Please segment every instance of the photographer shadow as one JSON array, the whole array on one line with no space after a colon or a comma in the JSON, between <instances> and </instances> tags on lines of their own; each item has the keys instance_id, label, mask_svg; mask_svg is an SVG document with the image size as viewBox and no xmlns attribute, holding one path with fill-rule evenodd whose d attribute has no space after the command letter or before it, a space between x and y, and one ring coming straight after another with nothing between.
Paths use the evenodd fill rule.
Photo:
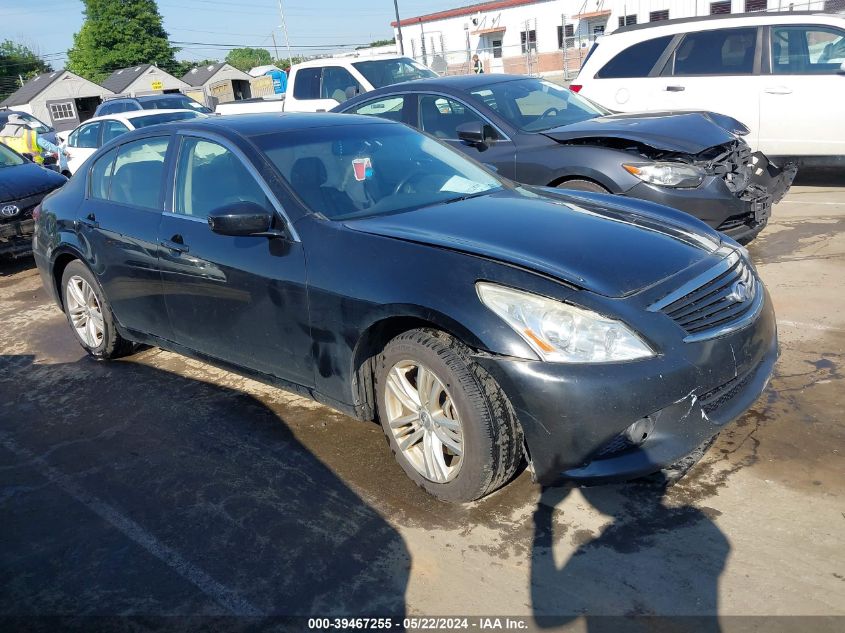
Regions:
<instances>
[{"instance_id":1,"label":"photographer shadow","mask_svg":"<svg viewBox=\"0 0 845 633\"><path fill-rule=\"evenodd\" d=\"M534 525L531 577L532 604L536 627L540 629L564 628L583 616L589 632L649 631L659 624L662 630L716 633L720 630L718 619L718 582L730 550L727 538L704 511L689 505L667 505L665 484L630 483L623 485L586 487L579 490L593 508L610 519L597 534L578 529L570 536L576 549L561 567L556 564L553 551L562 549L559 542L572 526L561 510L556 510L574 489L569 487L544 488L533 517Z\"/></svg>"}]
</instances>

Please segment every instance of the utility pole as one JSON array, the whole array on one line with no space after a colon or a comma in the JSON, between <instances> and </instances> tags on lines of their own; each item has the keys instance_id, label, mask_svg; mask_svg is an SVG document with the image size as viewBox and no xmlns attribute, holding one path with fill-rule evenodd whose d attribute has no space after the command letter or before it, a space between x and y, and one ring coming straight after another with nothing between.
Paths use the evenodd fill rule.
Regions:
<instances>
[{"instance_id":1,"label":"utility pole","mask_svg":"<svg viewBox=\"0 0 845 633\"><path fill-rule=\"evenodd\" d=\"M399 47L400 54L404 56L404 46L401 28L401 24L398 7L398 0L394 0L395 16L396 18Z\"/></svg>"},{"instance_id":2,"label":"utility pole","mask_svg":"<svg viewBox=\"0 0 845 633\"><path fill-rule=\"evenodd\" d=\"M278 0L278 4L281 21L281 27L283 31L285 38L289 61L291 68L293 65L292 57L288 33L286 26L286 22L283 9L282 0Z\"/></svg>"},{"instance_id":3,"label":"utility pole","mask_svg":"<svg viewBox=\"0 0 845 633\"><path fill-rule=\"evenodd\" d=\"M275 55L275 59L278 60L279 58L278 52L278 48L276 42L275 33L273 30L271 33Z\"/></svg>"}]
</instances>

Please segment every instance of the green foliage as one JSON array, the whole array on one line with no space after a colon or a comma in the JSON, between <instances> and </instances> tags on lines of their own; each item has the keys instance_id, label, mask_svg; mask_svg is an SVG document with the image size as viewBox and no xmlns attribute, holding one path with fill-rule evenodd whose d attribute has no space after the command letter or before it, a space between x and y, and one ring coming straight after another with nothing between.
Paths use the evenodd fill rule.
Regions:
<instances>
[{"instance_id":1,"label":"green foliage","mask_svg":"<svg viewBox=\"0 0 845 633\"><path fill-rule=\"evenodd\" d=\"M176 61L173 70L170 71L173 75L179 78L183 77L189 71L194 68L211 65L219 63L219 60L205 59L198 61L182 60Z\"/></svg>"},{"instance_id":2,"label":"green foliage","mask_svg":"<svg viewBox=\"0 0 845 633\"><path fill-rule=\"evenodd\" d=\"M141 64L152 63L170 72L176 65L174 54L178 50L170 45L155 0L82 0L85 6L84 12L85 20L80 31L74 35L74 45L68 52L67 69L95 82L100 82L117 69Z\"/></svg>"},{"instance_id":3,"label":"green foliage","mask_svg":"<svg viewBox=\"0 0 845 633\"><path fill-rule=\"evenodd\" d=\"M290 68L291 65L289 59L285 57L273 61L272 63L279 68L286 71ZM308 58L300 56L293 56L292 58L293 64L298 64L303 62L307 60Z\"/></svg>"},{"instance_id":4,"label":"green foliage","mask_svg":"<svg viewBox=\"0 0 845 633\"><path fill-rule=\"evenodd\" d=\"M244 47L230 50L224 61L245 72L256 66L267 65L272 64L272 59L268 50L261 48Z\"/></svg>"},{"instance_id":5,"label":"green foliage","mask_svg":"<svg viewBox=\"0 0 845 633\"><path fill-rule=\"evenodd\" d=\"M365 46L356 47L356 50L367 48L386 46L395 44L395 40L392 38L386 39L372 41L372 42Z\"/></svg>"},{"instance_id":6,"label":"green foliage","mask_svg":"<svg viewBox=\"0 0 845 633\"><path fill-rule=\"evenodd\" d=\"M26 46L10 40L6 40L0 43L0 102L21 87L20 78L26 80L38 74L51 71L51 66L38 57L38 55Z\"/></svg>"}]
</instances>

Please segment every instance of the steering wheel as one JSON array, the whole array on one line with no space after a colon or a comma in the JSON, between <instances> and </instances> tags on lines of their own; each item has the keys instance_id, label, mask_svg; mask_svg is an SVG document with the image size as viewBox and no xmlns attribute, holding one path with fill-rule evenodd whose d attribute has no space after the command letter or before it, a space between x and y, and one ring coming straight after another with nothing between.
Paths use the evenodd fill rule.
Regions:
<instances>
[{"instance_id":1,"label":"steering wheel","mask_svg":"<svg viewBox=\"0 0 845 633\"><path fill-rule=\"evenodd\" d=\"M545 118L551 115L556 116L560 113L559 109L554 107L550 107L541 114L540 119Z\"/></svg>"},{"instance_id":2,"label":"steering wheel","mask_svg":"<svg viewBox=\"0 0 845 633\"><path fill-rule=\"evenodd\" d=\"M404 178L394 187L393 191L393 195L398 195L402 189L416 180L427 175L427 174L419 172L414 172Z\"/></svg>"}]
</instances>

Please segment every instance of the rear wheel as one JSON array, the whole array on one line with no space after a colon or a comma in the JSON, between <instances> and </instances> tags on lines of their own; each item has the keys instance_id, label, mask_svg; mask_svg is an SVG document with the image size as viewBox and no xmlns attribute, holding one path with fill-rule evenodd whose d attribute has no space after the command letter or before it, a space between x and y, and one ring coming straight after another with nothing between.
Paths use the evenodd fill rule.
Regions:
<instances>
[{"instance_id":1,"label":"rear wheel","mask_svg":"<svg viewBox=\"0 0 845 633\"><path fill-rule=\"evenodd\" d=\"M610 193L607 189L595 182L582 179L571 179L558 184L556 188L601 193Z\"/></svg>"},{"instance_id":2,"label":"rear wheel","mask_svg":"<svg viewBox=\"0 0 845 633\"><path fill-rule=\"evenodd\" d=\"M92 356L99 359L110 359L132 352L133 344L120 336L115 327L111 309L97 281L90 271L82 262L75 260L67 265L63 272L61 284L64 310L70 325L82 347Z\"/></svg>"},{"instance_id":3,"label":"rear wheel","mask_svg":"<svg viewBox=\"0 0 845 633\"><path fill-rule=\"evenodd\" d=\"M452 337L436 330L416 329L402 334L391 340L377 360L376 385L380 421L396 459L407 475L427 492L445 501L473 501L497 489L513 476L522 459L522 433L512 408L496 382L471 360L466 348Z\"/></svg>"}]
</instances>

